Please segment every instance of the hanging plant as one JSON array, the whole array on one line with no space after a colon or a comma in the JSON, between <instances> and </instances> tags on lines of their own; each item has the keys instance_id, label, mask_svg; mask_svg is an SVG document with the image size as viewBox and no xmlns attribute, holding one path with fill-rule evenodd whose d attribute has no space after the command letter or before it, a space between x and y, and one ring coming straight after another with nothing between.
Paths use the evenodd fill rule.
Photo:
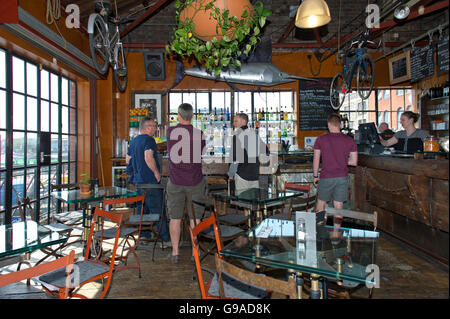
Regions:
<instances>
[{"instance_id":1,"label":"hanging plant","mask_svg":"<svg viewBox=\"0 0 450 319\"><path fill-rule=\"evenodd\" d=\"M177 26L174 31L171 43L165 47L168 53L174 52L182 58L192 56L209 71L218 76L222 70L234 65L238 69L241 65L241 55L247 56L261 39L261 30L266 23L266 18L273 12L263 8L263 3L259 0L253 7L248 0L187 0L183 3L177 0L175 4Z\"/></svg>"}]
</instances>

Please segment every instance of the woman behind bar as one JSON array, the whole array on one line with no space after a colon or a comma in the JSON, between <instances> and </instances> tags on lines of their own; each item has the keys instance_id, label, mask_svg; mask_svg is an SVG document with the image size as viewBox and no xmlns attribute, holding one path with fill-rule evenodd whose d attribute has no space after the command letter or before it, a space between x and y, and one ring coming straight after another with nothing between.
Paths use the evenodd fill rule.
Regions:
<instances>
[{"instance_id":1,"label":"woman behind bar","mask_svg":"<svg viewBox=\"0 0 450 319\"><path fill-rule=\"evenodd\" d=\"M419 114L409 111L407 111L401 114L400 121L401 124L405 130L400 131L396 132L394 136L390 139L386 140L381 139L380 141L384 146L389 147L395 145L396 150L405 152L409 153L413 153L417 151L423 151L423 143L425 138L429 136L429 132L425 130L420 129L416 129L415 124L419 118Z\"/></svg>"}]
</instances>

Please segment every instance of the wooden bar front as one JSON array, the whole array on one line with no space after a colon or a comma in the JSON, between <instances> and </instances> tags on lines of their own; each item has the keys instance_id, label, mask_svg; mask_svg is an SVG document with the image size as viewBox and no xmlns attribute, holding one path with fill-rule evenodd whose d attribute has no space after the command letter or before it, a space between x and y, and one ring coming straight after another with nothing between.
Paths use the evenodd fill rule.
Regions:
<instances>
[{"instance_id":1,"label":"wooden bar front","mask_svg":"<svg viewBox=\"0 0 450 319\"><path fill-rule=\"evenodd\" d=\"M369 213L378 212L378 228L402 240L447 264L449 255L449 187L448 183L449 171L448 160L401 158L360 154L358 166L354 168L355 176L354 185L355 209Z\"/></svg>"}]
</instances>

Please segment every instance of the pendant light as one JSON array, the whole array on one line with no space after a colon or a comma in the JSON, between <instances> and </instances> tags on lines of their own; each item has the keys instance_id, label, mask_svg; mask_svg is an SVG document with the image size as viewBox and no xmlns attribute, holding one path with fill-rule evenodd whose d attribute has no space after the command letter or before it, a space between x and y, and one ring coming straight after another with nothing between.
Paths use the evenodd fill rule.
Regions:
<instances>
[{"instance_id":1,"label":"pendant light","mask_svg":"<svg viewBox=\"0 0 450 319\"><path fill-rule=\"evenodd\" d=\"M295 23L296 26L300 28L314 28L325 25L331 21L330 12L328 6L324 0L304 0L300 5L297 12Z\"/></svg>"},{"instance_id":2,"label":"pendant light","mask_svg":"<svg viewBox=\"0 0 450 319\"><path fill-rule=\"evenodd\" d=\"M394 17L399 20L402 20L407 18L410 12L410 10L408 6L402 1L402 4L395 9L394 13Z\"/></svg>"}]
</instances>

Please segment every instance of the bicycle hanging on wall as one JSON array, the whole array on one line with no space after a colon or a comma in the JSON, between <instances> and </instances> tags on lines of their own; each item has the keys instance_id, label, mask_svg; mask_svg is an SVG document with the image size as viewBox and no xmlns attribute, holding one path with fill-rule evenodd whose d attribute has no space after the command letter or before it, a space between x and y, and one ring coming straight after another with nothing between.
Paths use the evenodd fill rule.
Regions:
<instances>
[{"instance_id":1,"label":"bicycle hanging on wall","mask_svg":"<svg viewBox=\"0 0 450 319\"><path fill-rule=\"evenodd\" d=\"M127 66L122 43L120 37L119 25L128 22L130 20L119 17L116 8L116 14L114 18L112 6L109 0L96 0L94 4L95 13L92 13L89 18L88 27L90 50L93 63L97 71L103 75L107 73L110 64L113 68L114 76L117 86L121 92L125 91L127 83Z\"/></svg>"},{"instance_id":2,"label":"bicycle hanging on wall","mask_svg":"<svg viewBox=\"0 0 450 319\"><path fill-rule=\"evenodd\" d=\"M378 44L369 40L371 33L370 29L367 29L357 36L356 40L352 41L349 47L343 53L344 62L343 73L337 73L333 78L330 87L330 99L331 105L334 110L339 110L345 99L346 94L352 92L352 82L356 74L356 88L360 97L364 100L369 97L373 88L375 75L374 63L372 57L367 52L367 44L376 45L376 48L380 46L381 40ZM356 49L353 47L357 45Z\"/></svg>"}]
</instances>

